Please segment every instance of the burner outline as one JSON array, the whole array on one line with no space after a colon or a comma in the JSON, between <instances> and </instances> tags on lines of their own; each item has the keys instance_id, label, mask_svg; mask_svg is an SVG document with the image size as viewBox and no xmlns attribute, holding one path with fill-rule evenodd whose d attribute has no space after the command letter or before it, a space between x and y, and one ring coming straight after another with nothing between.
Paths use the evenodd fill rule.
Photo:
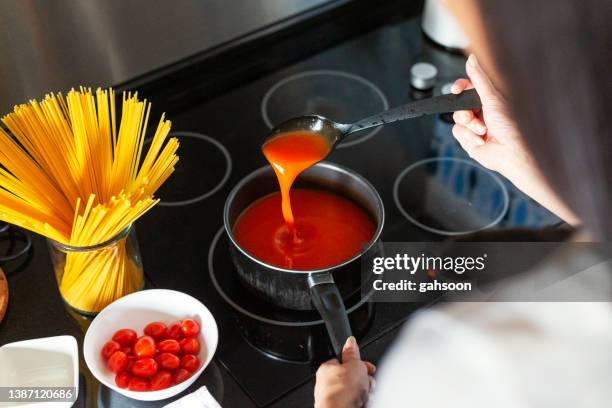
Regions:
<instances>
[{"instance_id":1,"label":"burner outline","mask_svg":"<svg viewBox=\"0 0 612 408\"><path fill-rule=\"evenodd\" d=\"M201 133L186 131L180 131L176 132L171 132L167 137L189 137L202 140L209 142L219 149L225 158L227 164L225 173L219 183L212 188L212 189L205 193L189 199L177 201L166 201L162 200L156 205L167 207L177 207L196 203L205 199L211 196L220 190L228 180L232 172L233 164L230 154L226 147L218 141L211 137ZM146 143L150 143L151 139L147 139Z\"/></svg>"},{"instance_id":2,"label":"burner outline","mask_svg":"<svg viewBox=\"0 0 612 408\"><path fill-rule=\"evenodd\" d=\"M260 316L243 308L235 302L224 292L216 278L214 270L214 253L225 229L222 225L214 237L209 248L207 260L208 271L212 282L219 295L235 310L253 319L277 326L298 327L311 326L320 324L324 324L324 320L320 319L312 321L296 322L290 322L275 320ZM347 314L355 310L369 300L371 293L370 295L363 298L350 308L346 310ZM229 250L227 256L229 256Z\"/></svg>"},{"instance_id":3,"label":"burner outline","mask_svg":"<svg viewBox=\"0 0 612 408\"><path fill-rule=\"evenodd\" d=\"M358 75L338 70L333 70L323 69L321 70L310 70L297 73L284 78L274 84L265 94L260 105L261 114L264 121L269 129L273 129L273 125L267 113L267 106L272 94L278 89L284 85L296 79L300 79L306 77L320 75L335 75L354 80L368 87L375 92L383 104L383 110L389 110L389 104L386 96L379 87L370 81ZM361 136L354 137L354 140L345 141L337 145L337 148L344 148L353 146L359 144L368 140L381 131L383 126L379 126ZM378 113L373 111L372 115Z\"/></svg>"},{"instance_id":4,"label":"burner outline","mask_svg":"<svg viewBox=\"0 0 612 408\"><path fill-rule=\"evenodd\" d=\"M0 263L7 263L16 260L29 252L32 246L32 242L30 236L26 232L13 229L11 229L11 224L7 224L0 229L0 233L6 233L7 235L0 237L0 241L18 240L24 242L24 247L18 251L10 255L0 256Z\"/></svg>"},{"instance_id":5,"label":"burner outline","mask_svg":"<svg viewBox=\"0 0 612 408\"><path fill-rule=\"evenodd\" d=\"M403 216L409 221L415 225L425 230L436 234L448 236L457 236L476 232L490 228L498 224L506 214L509 207L509 196L507 188L496 174L486 168L477 165L472 161L460 158L446 157L435 157L418 161L410 165L400 172L396 178L393 185L393 198L396 206ZM404 208L401 203L399 197L399 186L405 175L415 168L426 163L446 161L448 160L455 161L469 165L483 171L487 172L500 187L503 195L503 207L498 216L488 224L479 228L463 231L446 231L437 229L426 225L413 218Z\"/></svg>"}]
</instances>

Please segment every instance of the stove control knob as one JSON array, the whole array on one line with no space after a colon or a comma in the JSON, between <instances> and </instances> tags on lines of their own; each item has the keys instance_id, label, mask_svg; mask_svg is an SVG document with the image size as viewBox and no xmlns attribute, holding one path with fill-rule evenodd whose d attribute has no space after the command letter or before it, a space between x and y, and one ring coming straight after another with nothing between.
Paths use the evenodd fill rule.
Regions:
<instances>
[{"instance_id":1,"label":"stove control knob","mask_svg":"<svg viewBox=\"0 0 612 408\"><path fill-rule=\"evenodd\" d=\"M420 62L413 64L410 71L411 73L411 85L415 88L420 90L424 90L431 89L435 85L435 81L438 73L437 68L433 64L425 62Z\"/></svg>"}]
</instances>

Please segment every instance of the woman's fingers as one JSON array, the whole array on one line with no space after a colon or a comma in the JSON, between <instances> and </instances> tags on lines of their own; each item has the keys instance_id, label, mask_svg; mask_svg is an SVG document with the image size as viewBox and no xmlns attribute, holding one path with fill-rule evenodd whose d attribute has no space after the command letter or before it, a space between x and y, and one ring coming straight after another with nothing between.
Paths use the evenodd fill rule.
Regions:
<instances>
[{"instance_id":1,"label":"woman's fingers","mask_svg":"<svg viewBox=\"0 0 612 408\"><path fill-rule=\"evenodd\" d=\"M483 135L487 133L487 129L483 121L475 115L473 111L458 111L453 114L453 118L456 123L464 126L468 128L478 135Z\"/></svg>"},{"instance_id":2,"label":"woman's fingers","mask_svg":"<svg viewBox=\"0 0 612 408\"><path fill-rule=\"evenodd\" d=\"M453 120L457 123L463 125L467 125L474 117L475 116L473 111L469 110L463 110L461 111L457 111L453 113Z\"/></svg>"},{"instance_id":3,"label":"woman's fingers","mask_svg":"<svg viewBox=\"0 0 612 408\"><path fill-rule=\"evenodd\" d=\"M376 366L372 363L368 361L364 361L365 365L366 364L368 375L372 376L376 371Z\"/></svg>"},{"instance_id":4,"label":"woman's fingers","mask_svg":"<svg viewBox=\"0 0 612 408\"><path fill-rule=\"evenodd\" d=\"M453 126L452 132L455 137L458 141L464 150L472 157L474 153L474 150L481 146L485 144L484 140L480 136L473 132L468 128L462 125L457 124Z\"/></svg>"},{"instance_id":5,"label":"woman's fingers","mask_svg":"<svg viewBox=\"0 0 612 408\"><path fill-rule=\"evenodd\" d=\"M337 359L333 358L334 359L327 360L326 362L322 363L320 367L326 367L339 365L340 363Z\"/></svg>"},{"instance_id":6,"label":"woman's fingers","mask_svg":"<svg viewBox=\"0 0 612 408\"><path fill-rule=\"evenodd\" d=\"M470 89L474 87L469 79L461 78L456 80L453 84L451 88L451 92L454 94L458 94L462 92L466 89Z\"/></svg>"},{"instance_id":7,"label":"woman's fingers","mask_svg":"<svg viewBox=\"0 0 612 408\"><path fill-rule=\"evenodd\" d=\"M458 140L461 144L462 141L471 145L476 146L481 146L485 144L485 142L482 137L477 134L467 127L459 124L455 124L452 129L452 133Z\"/></svg>"},{"instance_id":8,"label":"woman's fingers","mask_svg":"<svg viewBox=\"0 0 612 408\"><path fill-rule=\"evenodd\" d=\"M494 100L498 98L498 94L496 89L486 73L480 65L475 55L471 53L466 63L466 71L474 87L477 91L483 103L486 104L487 100L493 98Z\"/></svg>"},{"instance_id":9,"label":"woman's fingers","mask_svg":"<svg viewBox=\"0 0 612 408\"><path fill-rule=\"evenodd\" d=\"M360 353L358 345L356 340L354 336L350 336L347 340L343 348L342 353L342 359L343 363L345 363L354 360L360 360Z\"/></svg>"},{"instance_id":10,"label":"woman's fingers","mask_svg":"<svg viewBox=\"0 0 612 408\"><path fill-rule=\"evenodd\" d=\"M487 130L484 122L475 115L474 111L466 110L454 112L453 118L455 122L468 128L478 135L484 135ZM472 81L462 78L455 81L451 89L454 94L460 93L466 89L473 88Z\"/></svg>"},{"instance_id":11,"label":"woman's fingers","mask_svg":"<svg viewBox=\"0 0 612 408\"><path fill-rule=\"evenodd\" d=\"M487 133L487 128L483 121L477 117L475 115L469 122L464 125L465 126L473 132L478 135L483 136Z\"/></svg>"}]
</instances>

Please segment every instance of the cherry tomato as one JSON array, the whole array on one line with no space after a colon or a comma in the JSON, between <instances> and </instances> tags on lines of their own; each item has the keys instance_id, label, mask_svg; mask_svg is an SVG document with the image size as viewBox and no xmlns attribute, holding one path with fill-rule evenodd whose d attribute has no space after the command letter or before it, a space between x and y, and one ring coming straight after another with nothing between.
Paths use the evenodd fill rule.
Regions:
<instances>
[{"instance_id":1,"label":"cherry tomato","mask_svg":"<svg viewBox=\"0 0 612 408\"><path fill-rule=\"evenodd\" d=\"M132 346L136 342L137 338L137 334L134 330L130 329L120 329L113 335L112 339L118 343L123 347L127 347Z\"/></svg>"},{"instance_id":2,"label":"cherry tomato","mask_svg":"<svg viewBox=\"0 0 612 408\"><path fill-rule=\"evenodd\" d=\"M200 350L200 343L195 338L191 337L189 338L185 338L179 342L181 350L181 354L197 354Z\"/></svg>"},{"instance_id":3,"label":"cherry tomato","mask_svg":"<svg viewBox=\"0 0 612 408\"><path fill-rule=\"evenodd\" d=\"M165 370L160 370L151 378L150 383L150 390L159 390L167 388L171 386L173 381L172 375L169 371Z\"/></svg>"},{"instance_id":4,"label":"cherry tomato","mask_svg":"<svg viewBox=\"0 0 612 408\"><path fill-rule=\"evenodd\" d=\"M152 358L141 358L143 359L136 360L131 368L131 373L137 376L142 377L150 377L156 373L158 369L158 365L156 361Z\"/></svg>"},{"instance_id":5,"label":"cherry tomato","mask_svg":"<svg viewBox=\"0 0 612 408\"><path fill-rule=\"evenodd\" d=\"M150 385L148 380L143 378L142 378L135 377L131 378L128 384L128 389L132 391L147 391L150 389Z\"/></svg>"},{"instance_id":6,"label":"cherry tomato","mask_svg":"<svg viewBox=\"0 0 612 408\"><path fill-rule=\"evenodd\" d=\"M182 327L180 322L176 321L171 323L170 323L167 328L167 338L177 340L181 340L183 337Z\"/></svg>"},{"instance_id":7,"label":"cherry tomato","mask_svg":"<svg viewBox=\"0 0 612 408\"><path fill-rule=\"evenodd\" d=\"M173 379L175 384L179 384L188 379L191 375L187 370L183 368L180 368L175 371L174 370Z\"/></svg>"},{"instance_id":8,"label":"cherry tomato","mask_svg":"<svg viewBox=\"0 0 612 408\"><path fill-rule=\"evenodd\" d=\"M188 355L184 355L181 359L181 367L187 370L192 373L196 371L198 369L200 365L200 361L197 356L196 356L192 354L186 354Z\"/></svg>"},{"instance_id":9,"label":"cherry tomato","mask_svg":"<svg viewBox=\"0 0 612 408\"><path fill-rule=\"evenodd\" d=\"M157 346L160 353L169 353L178 354L180 350L180 345L178 341L173 339L168 339L160 342Z\"/></svg>"},{"instance_id":10,"label":"cherry tomato","mask_svg":"<svg viewBox=\"0 0 612 408\"><path fill-rule=\"evenodd\" d=\"M126 354L121 351L115 351L110 357L107 362L108 368L115 373L119 373L125 369L128 363L128 358Z\"/></svg>"},{"instance_id":11,"label":"cherry tomato","mask_svg":"<svg viewBox=\"0 0 612 408\"><path fill-rule=\"evenodd\" d=\"M141 358L152 357L156 354L156 345L155 340L151 337L146 335L139 338L134 345L134 353L136 356Z\"/></svg>"},{"instance_id":12,"label":"cherry tomato","mask_svg":"<svg viewBox=\"0 0 612 408\"><path fill-rule=\"evenodd\" d=\"M179 357L173 354L169 353L161 353L155 358L159 366L166 369L173 370L179 367L180 363Z\"/></svg>"},{"instance_id":13,"label":"cherry tomato","mask_svg":"<svg viewBox=\"0 0 612 408\"><path fill-rule=\"evenodd\" d=\"M106 342L103 347L102 346L101 353L102 357L106 360L108 360L113 353L121 348L120 344L115 341L111 340L107 342Z\"/></svg>"},{"instance_id":14,"label":"cherry tomato","mask_svg":"<svg viewBox=\"0 0 612 408\"><path fill-rule=\"evenodd\" d=\"M195 337L200 331L200 326L195 320L191 319L186 319L182 321L181 326L183 334L187 337Z\"/></svg>"},{"instance_id":15,"label":"cherry tomato","mask_svg":"<svg viewBox=\"0 0 612 408\"><path fill-rule=\"evenodd\" d=\"M121 388L127 388L130 381L132 377L127 371L122 371L116 375L115 380L116 385Z\"/></svg>"},{"instance_id":16,"label":"cherry tomato","mask_svg":"<svg viewBox=\"0 0 612 408\"><path fill-rule=\"evenodd\" d=\"M132 347L122 347L121 350L122 351L127 355L129 356L133 355L133 351Z\"/></svg>"},{"instance_id":17,"label":"cherry tomato","mask_svg":"<svg viewBox=\"0 0 612 408\"><path fill-rule=\"evenodd\" d=\"M130 372L132 367L134 363L137 359L137 357L132 355L128 355L128 362L125 368L126 371Z\"/></svg>"},{"instance_id":18,"label":"cherry tomato","mask_svg":"<svg viewBox=\"0 0 612 408\"><path fill-rule=\"evenodd\" d=\"M152 322L147 325L144 329L144 334L150 336L157 341L160 341L166 338L167 332L167 328L165 324L161 322Z\"/></svg>"}]
</instances>

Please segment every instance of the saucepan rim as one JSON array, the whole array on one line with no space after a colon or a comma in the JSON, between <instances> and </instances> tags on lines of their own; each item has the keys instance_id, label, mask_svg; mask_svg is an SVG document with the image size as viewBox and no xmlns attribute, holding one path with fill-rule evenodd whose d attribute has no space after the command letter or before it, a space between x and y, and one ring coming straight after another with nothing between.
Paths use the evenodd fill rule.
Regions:
<instances>
[{"instance_id":1,"label":"saucepan rim","mask_svg":"<svg viewBox=\"0 0 612 408\"><path fill-rule=\"evenodd\" d=\"M228 196L225 203L223 217L225 231L233 245L243 254L248 258L260 265L279 272L303 274L305 278L310 274L331 272L335 270L343 267L357 260L370 250L376 243L379 239L382 232L385 220L385 212L383 202L378 192L370 182L358 173L344 166L326 161L322 161L312 167L322 167L329 170L340 172L354 179L369 189L374 195L376 199L376 204L380 213L380 220L376 219L373 214L369 214L377 221L377 227L373 236L364 249L354 256L341 263L324 268L312 270L295 270L283 268L267 263L259 259L248 253L237 241L234 236L229 220L229 210L231 204L240 190L255 178L266 172L273 171L268 165L259 168L250 173L238 182L231 191Z\"/></svg>"}]
</instances>

